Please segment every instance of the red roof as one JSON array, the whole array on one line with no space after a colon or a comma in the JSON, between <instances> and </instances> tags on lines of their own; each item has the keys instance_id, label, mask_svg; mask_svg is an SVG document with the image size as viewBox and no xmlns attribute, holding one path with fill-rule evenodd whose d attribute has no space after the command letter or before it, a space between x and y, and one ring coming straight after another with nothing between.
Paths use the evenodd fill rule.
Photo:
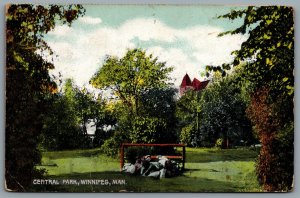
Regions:
<instances>
[{"instance_id":1,"label":"red roof","mask_svg":"<svg viewBox=\"0 0 300 198\"><path fill-rule=\"evenodd\" d=\"M208 86L209 80L207 80L202 82L201 83L199 89L200 90L204 89L205 87L206 89L207 84Z\"/></svg>"},{"instance_id":2,"label":"red roof","mask_svg":"<svg viewBox=\"0 0 300 198\"><path fill-rule=\"evenodd\" d=\"M198 79L194 78L191 85L192 85L192 86L195 90L199 90L200 88L201 83Z\"/></svg>"},{"instance_id":3,"label":"red roof","mask_svg":"<svg viewBox=\"0 0 300 198\"><path fill-rule=\"evenodd\" d=\"M189 76L187 75L189 74L186 74L183 79L181 85L181 87L191 86L191 80Z\"/></svg>"},{"instance_id":4,"label":"red roof","mask_svg":"<svg viewBox=\"0 0 300 198\"><path fill-rule=\"evenodd\" d=\"M197 79L195 78L194 77L192 84L192 88L193 87L195 91L196 89L196 91L204 89L208 84L209 82L209 80L201 82Z\"/></svg>"}]
</instances>

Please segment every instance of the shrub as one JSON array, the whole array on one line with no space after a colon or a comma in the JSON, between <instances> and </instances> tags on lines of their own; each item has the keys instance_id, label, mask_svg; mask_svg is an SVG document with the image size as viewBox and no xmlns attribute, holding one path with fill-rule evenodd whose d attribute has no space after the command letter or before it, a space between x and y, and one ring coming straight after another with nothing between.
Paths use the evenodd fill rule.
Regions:
<instances>
[{"instance_id":1,"label":"shrub","mask_svg":"<svg viewBox=\"0 0 300 198\"><path fill-rule=\"evenodd\" d=\"M120 131L115 131L111 137L104 141L104 142L100 148L103 153L109 156L115 157L118 156L120 149L122 143L128 143L129 141L126 134Z\"/></svg>"},{"instance_id":2,"label":"shrub","mask_svg":"<svg viewBox=\"0 0 300 198\"><path fill-rule=\"evenodd\" d=\"M117 141L116 140L113 136L112 138L110 138L104 141L103 145L101 147L101 151L105 154L109 156L117 156L118 154L119 149L121 144Z\"/></svg>"},{"instance_id":3,"label":"shrub","mask_svg":"<svg viewBox=\"0 0 300 198\"><path fill-rule=\"evenodd\" d=\"M180 135L180 142L187 145L187 146L191 146L192 138L192 133L194 128L193 125L189 125L183 128L182 129Z\"/></svg>"},{"instance_id":4,"label":"shrub","mask_svg":"<svg viewBox=\"0 0 300 198\"><path fill-rule=\"evenodd\" d=\"M270 102L268 98L269 94L269 89L261 89L252 96L250 105L247 110L248 115L255 126L256 131L262 146L261 148L256 167L256 171L260 182L266 191L286 191L291 190L293 179L293 145L293 136L294 126L293 121L283 120L280 119L276 111L274 111L274 107L278 108L279 103L268 103Z\"/></svg>"}]
</instances>

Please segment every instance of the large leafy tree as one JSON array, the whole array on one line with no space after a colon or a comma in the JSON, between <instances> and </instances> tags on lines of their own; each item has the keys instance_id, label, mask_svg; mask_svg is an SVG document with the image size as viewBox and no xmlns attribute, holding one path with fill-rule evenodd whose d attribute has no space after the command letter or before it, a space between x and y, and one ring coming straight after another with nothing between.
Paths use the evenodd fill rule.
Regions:
<instances>
[{"instance_id":1,"label":"large leafy tree","mask_svg":"<svg viewBox=\"0 0 300 198\"><path fill-rule=\"evenodd\" d=\"M125 142L133 142L146 143L175 141L173 133L174 124L170 123L174 120L175 104L174 97L175 91L169 88L169 78L168 74L172 71L172 68L166 66L165 62L160 62L151 55L147 55L145 51L140 49L127 50L126 56L120 58L108 56L104 64L91 80L91 84L100 89L109 89L114 97L115 113L117 120L117 128L112 138L104 143L103 148L109 152L106 153L111 153L110 148L118 148L120 143Z\"/></svg>"},{"instance_id":2,"label":"large leafy tree","mask_svg":"<svg viewBox=\"0 0 300 198\"><path fill-rule=\"evenodd\" d=\"M232 20L243 17L244 18L244 22L242 26L234 30L222 33L219 35L221 36L225 34L248 34L249 36L247 40L241 45L241 49L233 52L235 58L231 65L236 66L243 62L248 62L244 66L244 73L242 77L253 84L257 88L265 86L268 86L274 94L293 95L294 89L294 78L293 74L294 64L294 30L293 11L291 7L275 6L269 6L255 7L249 6L247 9L235 11L219 17L222 18L227 18ZM208 69L215 69L225 71L225 72L231 69L230 65L224 63L222 66L216 67L208 67Z\"/></svg>"},{"instance_id":3,"label":"large leafy tree","mask_svg":"<svg viewBox=\"0 0 300 198\"><path fill-rule=\"evenodd\" d=\"M132 114L136 114L139 104L139 100L142 94L147 91L153 88L163 88L167 86L169 78L168 75L172 70L172 68L166 66L165 62L158 62L158 58L153 58L152 55L147 56L145 51L138 49L132 49L134 50L129 50L123 58L119 58L111 56L108 56L104 64L98 72L93 76L91 80L91 84L97 88L104 89L109 89L113 91L113 93L117 99L121 100L123 104L127 106Z\"/></svg>"},{"instance_id":4,"label":"large leafy tree","mask_svg":"<svg viewBox=\"0 0 300 198\"><path fill-rule=\"evenodd\" d=\"M34 166L40 162L40 156L37 149L38 139L42 126L43 114L46 110L47 106L47 96L56 90L56 85L51 79L48 73L49 69L53 69L54 65L43 59L41 53L36 53L37 51L41 52L46 51L52 53L52 51L43 39L44 34L53 29L57 23L61 23L70 25L72 21L84 14L84 8L80 5L67 5L69 6L55 5L43 6L39 5L19 4L17 5L8 5L6 9L6 47L7 51L6 66L6 165L6 172L5 170L6 184L8 189L19 191L26 191L33 177L36 173Z\"/></svg>"},{"instance_id":5,"label":"large leafy tree","mask_svg":"<svg viewBox=\"0 0 300 198\"><path fill-rule=\"evenodd\" d=\"M269 6L255 7L251 6L243 10L233 11L220 17L233 20L242 17L244 21L243 25L236 29L222 34L248 34L248 39L242 44L241 49L234 52L235 58L232 65L237 65L241 62L246 62L241 80L250 82L252 89L249 91L252 93L251 102L248 111L249 116L254 125L262 145L257 168L258 176L266 191L290 190L292 185L293 175L293 124L294 120L293 109L294 85L294 78L293 74L294 66L294 31L293 8L284 6ZM224 64L220 67L207 67L208 70L214 69L223 71L223 73L230 69L230 65Z\"/></svg>"}]
</instances>

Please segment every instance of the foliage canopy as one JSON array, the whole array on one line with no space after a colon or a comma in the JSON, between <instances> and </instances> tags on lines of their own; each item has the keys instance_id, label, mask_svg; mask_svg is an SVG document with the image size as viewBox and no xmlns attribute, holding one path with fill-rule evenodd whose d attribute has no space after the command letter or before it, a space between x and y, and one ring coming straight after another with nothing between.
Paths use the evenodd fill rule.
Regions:
<instances>
[{"instance_id":1,"label":"foliage canopy","mask_svg":"<svg viewBox=\"0 0 300 198\"><path fill-rule=\"evenodd\" d=\"M284 6L266 6L256 7L250 6L245 9L231 12L220 17L232 20L243 17L244 21L243 25L234 30L220 34L220 36L227 34L235 34L240 33L249 35L248 39L242 44L241 49L233 52L235 58L232 64L234 66L238 65L242 62L245 62L244 71L240 79L250 82L251 88L251 102L247 112L255 128L262 146L257 166L257 171L258 177L267 191L284 191L292 189L293 171L293 164L294 142L293 138L294 122L293 106L294 88L294 78L293 74L294 66L294 27L293 8ZM224 73L231 69L230 64L225 64L217 67L207 66L208 71L215 70L219 70ZM285 158L281 151L285 151ZM274 174L270 174L271 169Z\"/></svg>"},{"instance_id":2,"label":"foliage canopy","mask_svg":"<svg viewBox=\"0 0 300 198\"><path fill-rule=\"evenodd\" d=\"M147 56L146 52L140 49L133 49L127 51L124 57L120 58L108 56L104 64L96 74L91 79L91 84L97 88L111 90L113 95L112 101L115 101L115 113L117 120L117 124L115 132L112 138L108 140L104 143L103 148L108 153L115 153L108 148L118 148L122 142L137 142L141 143L168 142L176 141L176 136L174 131L175 107L175 90L169 87L169 78L168 74L172 71L172 67L167 67L164 62L159 62L157 56L155 59L151 54Z\"/></svg>"},{"instance_id":3,"label":"foliage canopy","mask_svg":"<svg viewBox=\"0 0 300 198\"><path fill-rule=\"evenodd\" d=\"M91 84L97 88L108 88L113 90L113 94L125 104L129 107L131 112L135 113L138 106L138 102L140 98L142 93L154 88L164 88L168 85L167 81L169 80L168 73L172 71L172 68L166 66L166 64L162 62L158 62L158 58L153 58L151 54L147 56L145 51L138 49L134 49L128 51L124 57L120 59L116 57L108 56L104 64L98 72L93 76L91 80Z\"/></svg>"},{"instance_id":4,"label":"foliage canopy","mask_svg":"<svg viewBox=\"0 0 300 198\"><path fill-rule=\"evenodd\" d=\"M54 68L53 64L43 59L41 54L35 52L39 51L42 52L47 50L52 53L49 47L43 39L44 34L53 29L57 23L61 22L70 25L72 21L85 14L82 5L70 5L66 6L60 5L48 5L48 6L24 4L16 4L14 5L8 5L6 9L6 48L7 52L6 61L6 140L6 170L5 174L6 178L6 184L8 189L19 191L26 191L31 182L32 177L38 172L33 169L35 165L40 162L40 155L37 149L38 139L42 126L43 114L47 107L47 99L50 94L56 91L56 86L49 76L48 71Z\"/></svg>"},{"instance_id":5,"label":"foliage canopy","mask_svg":"<svg viewBox=\"0 0 300 198\"><path fill-rule=\"evenodd\" d=\"M293 95L294 91L294 78L293 74L294 66L294 25L293 10L291 7L279 6L266 6L256 7L250 6L246 9L235 11L235 10L218 18L227 18L231 20L243 17L244 21L243 25L234 30L222 33L219 36L226 34L245 34L249 35L248 39L241 45L241 49L231 52L236 56L232 64L234 67L246 61L244 68L244 73L240 78L251 82L255 88L269 86L275 97L277 94ZM207 70L211 71L212 70L229 71L231 68L229 64L223 64L223 65L215 68L212 66L208 66Z\"/></svg>"}]
</instances>

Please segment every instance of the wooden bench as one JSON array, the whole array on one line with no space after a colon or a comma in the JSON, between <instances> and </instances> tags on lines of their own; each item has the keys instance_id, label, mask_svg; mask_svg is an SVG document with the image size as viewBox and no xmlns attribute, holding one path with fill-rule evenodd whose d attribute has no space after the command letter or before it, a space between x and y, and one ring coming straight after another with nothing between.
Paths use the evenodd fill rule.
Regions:
<instances>
[{"instance_id":1,"label":"wooden bench","mask_svg":"<svg viewBox=\"0 0 300 198\"><path fill-rule=\"evenodd\" d=\"M124 149L128 147L150 147L154 146L159 147L182 147L182 155L170 155L164 157L167 157L169 159L180 160L180 161L182 164L182 171L184 170L185 164L185 157L186 151L185 149L186 145L182 144L146 144L128 143L124 143L121 145L120 152L120 167L121 171L124 165ZM158 156L154 155L153 155L149 157L152 157L150 158L154 160L158 158Z\"/></svg>"}]
</instances>

